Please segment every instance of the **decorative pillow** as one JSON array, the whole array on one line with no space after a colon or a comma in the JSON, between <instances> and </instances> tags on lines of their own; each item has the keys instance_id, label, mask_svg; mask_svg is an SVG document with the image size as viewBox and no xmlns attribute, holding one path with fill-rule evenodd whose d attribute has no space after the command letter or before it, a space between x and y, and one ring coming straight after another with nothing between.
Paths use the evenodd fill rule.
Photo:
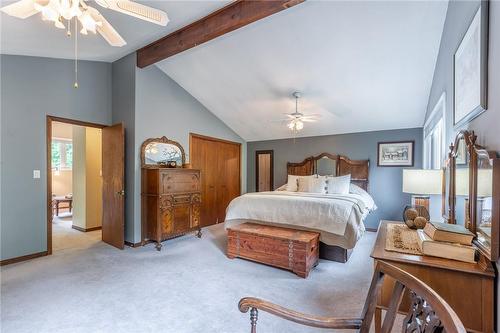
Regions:
<instances>
[{"instance_id":1,"label":"decorative pillow","mask_svg":"<svg viewBox=\"0 0 500 333\"><path fill-rule=\"evenodd\" d=\"M324 176L320 176L314 175L316 176L308 177L299 177L298 180L298 192L318 193L322 193L322 194L326 193L326 180Z\"/></svg>"},{"instance_id":2,"label":"decorative pillow","mask_svg":"<svg viewBox=\"0 0 500 333\"><path fill-rule=\"evenodd\" d=\"M287 189L287 184L285 184L281 186L274 190L277 191L286 191Z\"/></svg>"},{"instance_id":3,"label":"decorative pillow","mask_svg":"<svg viewBox=\"0 0 500 333\"><path fill-rule=\"evenodd\" d=\"M288 178L286 186L286 191L295 192L299 191L298 190L298 179L301 178L309 178L318 177L315 175L306 176L288 175Z\"/></svg>"},{"instance_id":4,"label":"decorative pillow","mask_svg":"<svg viewBox=\"0 0 500 333\"><path fill-rule=\"evenodd\" d=\"M298 188L298 178L301 176L289 175L288 174L288 178L286 186L286 191L295 192L297 192Z\"/></svg>"},{"instance_id":5,"label":"decorative pillow","mask_svg":"<svg viewBox=\"0 0 500 333\"><path fill-rule=\"evenodd\" d=\"M365 203L365 206L371 211L373 211L377 209L377 207L371 195L363 189L360 187L354 184L350 184L350 188L349 191L350 193L360 195Z\"/></svg>"},{"instance_id":6,"label":"decorative pillow","mask_svg":"<svg viewBox=\"0 0 500 333\"><path fill-rule=\"evenodd\" d=\"M351 179L351 174L343 176L335 177L329 177L326 179L327 187L327 193L330 194L348 194L349 192L350 183Z\"/></svg>"}]
</instances>

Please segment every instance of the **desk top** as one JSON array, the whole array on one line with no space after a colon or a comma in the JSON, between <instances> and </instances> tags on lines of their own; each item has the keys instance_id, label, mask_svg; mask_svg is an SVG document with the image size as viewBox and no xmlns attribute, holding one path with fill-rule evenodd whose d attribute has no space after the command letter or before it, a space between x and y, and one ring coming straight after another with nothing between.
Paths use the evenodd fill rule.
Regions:
<instances>
[{"instance_id":1,"label":"desk top","mask_svg":"<svg viewBox=\"0 0 500 333\"><path fill-rule=\"evenodd\" d=\"M72 201L72 197L68 198L64 196L55 196L54 195L53 200L58 201Z\"/></svg>"},{"instance_id":2,"label":"desk top","mask_svg":"<svg viewBox=\"0 0 500 333\"><path fill-rule=\"evenodd\" d=\"M495 272L491 262L487 260L484 256L481 256L479 262L474 264L447 259L429 256L414 255L395 252L385 250L387 227L387 223L402 223L404 222L390 221L383 220L380 223L378 230L377 237L371 256L376 260L382 260L410 264L433 267L448 270L460 271L465 273L476 274L493 278L495 277Z\"/></svg>"}]
</instances>

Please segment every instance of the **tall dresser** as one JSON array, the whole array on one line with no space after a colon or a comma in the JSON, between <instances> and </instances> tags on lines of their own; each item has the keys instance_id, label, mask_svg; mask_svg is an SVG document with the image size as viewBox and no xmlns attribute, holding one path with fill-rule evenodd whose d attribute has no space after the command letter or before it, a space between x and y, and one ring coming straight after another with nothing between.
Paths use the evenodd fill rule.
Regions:
<instances>
[{"instance_id":1,"label":"tall dresser","mask_svg":"<svg viewBox=\"0 0 500 333\"><path fill-rule=\"evenodd\" d=\"M192 231L197 231L196 235L201 238L200 213L200 206L202 202L201 193L201 175L200 170L186 168L186 157L184 149L180 143L164 137L148 139L141 144L141 165L142 169L141 190L142 221L141 226L141 243L144 244L149 241L156 241L156 250L161 251L161 241L185 234Z\"/></svg>"},{"instance_id":2,"label":"tall dresser","mask_svg":"<svg viewBox=\"0 0 500 333\"><path fill-rule=\"evenodd\" d=\"M149 167L142 169L142 210L143 228L143 232L148 240L156 242L156 248L159 252L162 246L161 242L167 239L179 236L192 231L197 231L197 236L201 238L200 217L201 193L200 170L181 168L153 168Z\"/></svg>"}]
</instances>

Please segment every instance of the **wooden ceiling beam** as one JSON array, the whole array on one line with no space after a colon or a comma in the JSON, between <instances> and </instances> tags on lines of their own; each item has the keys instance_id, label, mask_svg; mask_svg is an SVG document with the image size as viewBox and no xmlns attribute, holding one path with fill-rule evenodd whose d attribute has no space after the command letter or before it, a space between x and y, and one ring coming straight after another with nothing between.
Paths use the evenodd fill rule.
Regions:
<instances>
[{"instance_id":1,"label":"wooden ceiling beam","mask_svg":"<svg viewBox=\"0 0 500 333\"><path fill-rule=\"evenodd\" d=\"M238 0L212 13L207 16L164 37L142 48L137 51L137 66L143 68L211 40L259 20L303 2L305 0Z\"/></svg>"}]
</instances>

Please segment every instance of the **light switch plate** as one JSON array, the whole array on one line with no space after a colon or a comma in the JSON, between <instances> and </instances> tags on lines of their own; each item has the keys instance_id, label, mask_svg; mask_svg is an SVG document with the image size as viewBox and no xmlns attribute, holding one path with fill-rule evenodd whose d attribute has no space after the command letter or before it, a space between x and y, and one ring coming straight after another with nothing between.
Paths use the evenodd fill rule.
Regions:
<instances>
[{"instance_id":1,"label":"light switch plate","mask_svg":"<svg viewBox=\"0 0 500 333\"><path fill-rule=\"evenodd\" d=\"M40 179L40 170L33 170L33 179Z\"/></svg>"}]
</instances>

